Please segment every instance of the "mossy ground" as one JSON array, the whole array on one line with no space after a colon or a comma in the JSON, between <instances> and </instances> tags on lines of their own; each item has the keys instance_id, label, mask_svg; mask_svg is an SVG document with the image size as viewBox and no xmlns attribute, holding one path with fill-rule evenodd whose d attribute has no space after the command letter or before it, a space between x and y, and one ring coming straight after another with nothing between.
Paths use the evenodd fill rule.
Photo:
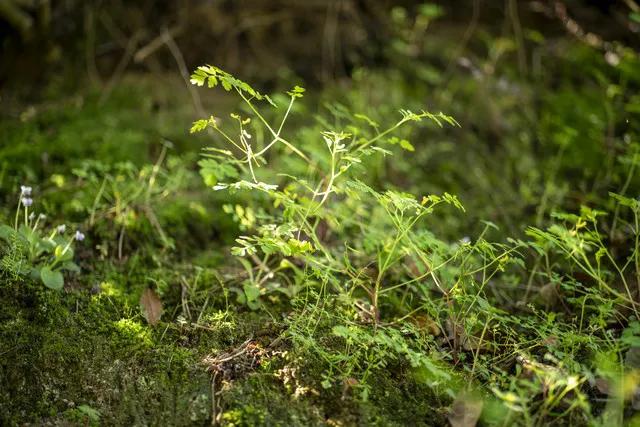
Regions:
<instances>
[{"instance_id":1,"label":"mossy ground","mask_svg":"<svg viewBox=\"0 0 640 427\"><path fill-rule=\"evenodd\" d=\"M137 267L133 272L123 265L122 272L110 272L108 281L97 286L89 283L76 283L73 289L60 293L47 290L40 283L5 280L0 296L5 307L0 318L0 340L3 354L0 370L3 386L0 398L3 424L63 424L70 423L105 425L203 425L211 418L213 376L206 362L207 357L233 350L252 337L257 348L250 358L231 361L230 371L216 381L218 407L223 411L221 418L227 425L346 425L360 424L401 425L408 419L416 419L416 425L428 425L435 420L444 421L444 414L423 398L432 392L414 378L410 366L392 366L376 378L376 386L367 403L363 403L347 389L322 390L320 383L327 366L323 361L302 352L296 353L286 340L277 340L283 330L265 315L250 311L222 314L225 299L214 297L199 315L207 326L189 326L172 316L180 307L179 297L168 291L164 294L166 312L160 325L150 327L141 314L137 301L140 291L135 279L162 276L170 286L176 270ZM212 286L205 288L214 295L223 291ZM194 278L187 273L183 277L188 282Z\"/></svg>"}]
</instances>

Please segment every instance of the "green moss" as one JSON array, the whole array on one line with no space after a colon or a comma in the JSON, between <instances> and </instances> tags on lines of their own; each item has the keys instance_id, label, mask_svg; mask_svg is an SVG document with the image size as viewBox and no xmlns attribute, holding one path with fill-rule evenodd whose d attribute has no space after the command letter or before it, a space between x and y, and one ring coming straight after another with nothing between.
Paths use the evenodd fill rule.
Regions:
<instances>
[{"instance_id":1,"label":"green moss","mask_svg":"<svg viewBox=\"0 0 640 427\"><path fill-rule=\"evenodd\" d=\"M0 374L3 386L0 396L2 424L10 425L27 421L39 423L43 420L63 418L78 413L72 409L84 404L101 412L101 422L122 425L155 418L159 423L165 416L176 420L175 425L180 425L181 420L192 419L192 402L208 392L208 375L197 367L197 356L173 342L155 343L157 332L131 318L118 318L125 309L110 298L96 298L86 294L66 295L45 290L40 286L27 283L10 283L1 288L3 301L11 304L0 320L0 341L4 355L0 363Z\"/></svg>"},{"instance_id":2,"label":"green moss","mask_svg":"<svg viewBox=\"0 0 640 427\"><path fill-rule=\"evenodd\" d=\"M151 347L153 344L150 332L147 328L141 325L140 323L130 319L121 319L113 323L122 338L124 342L135 342L146 347Z\"/></svg>"}]
</instances>

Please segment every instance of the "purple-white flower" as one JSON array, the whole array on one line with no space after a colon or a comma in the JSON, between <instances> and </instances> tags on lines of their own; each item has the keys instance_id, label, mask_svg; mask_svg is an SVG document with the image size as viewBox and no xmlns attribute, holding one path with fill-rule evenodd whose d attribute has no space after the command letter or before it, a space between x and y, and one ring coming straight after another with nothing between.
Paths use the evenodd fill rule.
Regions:
<instances>
[{"instance_id":1,"label":"purple-white flower","mask_svg":"<svg viewBox=\"0 0 640 427\"><path fill-rule=\"evenodd\" d=\"M64 224L60 224L62 225L57 226L56 230L59 234L63 234L66 230L66 225Z\"/></svg>"},{"instance_id":2,"label":"purple-white flower","mask_svg":"<svg viewBox=\"0 0 640 427\"><path fill-rule=\"evenodd\" d=\"M32 187L23 185L21 187L21 195L24 196L30 196L32 192Z\"/></svg>"},{"instance_id":3,"label":"purple-white flower","mask_svg":"<svg viewBox=\"0 0 640 427\"><path fill-rule=\"evenodd\" d=\"M32 206L33 202L33 199L29 197L23 197L21 201L22 203L25 207L28 207Z\"/></svg>"},{"instance_id":4,"label":"purple-white flower","mask_svg":"<svg viewBox=\"0 0 640 427\"><path fill-rule=\"evenodd\" d=\"M85 239L85 235L81 232L79 230L75 232L74 239L77 241L83 241Z\"/></svg>"}]
</instances>

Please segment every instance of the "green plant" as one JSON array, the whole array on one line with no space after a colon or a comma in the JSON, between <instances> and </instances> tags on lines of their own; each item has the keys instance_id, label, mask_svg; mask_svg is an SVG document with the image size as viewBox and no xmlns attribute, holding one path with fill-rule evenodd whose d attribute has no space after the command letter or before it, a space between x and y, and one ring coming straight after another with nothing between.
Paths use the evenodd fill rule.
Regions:
<instances>
[{"instance_id":1,"label":"green plant","mask_svg":"<svg viewBox=\"0 0 640 427\"><path fill-rule=\"evenodd\" d=\"M378 192L357 178L364 173L367 158L375 154L390 155L389 148L396 144L409 151L415 148L405 139L400 139L392 134L407 123L417 123L427 119L441 126L445 124L459 126L454 119L441 113L401 111L401 120L381 131L379 125L361 114L353 117L368 124L369 129L350 127L350 132L327 130L319 132L318 142L306 140L303 145L284 138L283 131L295 102L303 96L304 89L298 86L289 91L286 111L272 125L267 113L261 112L257 102L264 101L272 107L277 106L271 98L258 92L248 84L214 66L202 66L193 74L192 81L195 85L213 87L219 84L227 91L233 91L241 98L252 117L230 114L237 130L228 130L219 119L212 117L194 122L191 131L196 132L211 128L221 137L225 147L209 148L201 164L204 180L216 190L258 190L271 200L273 207L260 218L262 224L255 224L255 234L239 237L232 253L256 263L259 280L252 280L253 285L244 285L245 292L253 288L251 302L259 295L264 282L259 275L270 279L285 269L279 267L274 270L268 266L276 258L296 258L303 262L305 270L312 270L330 280L327 273L353 275L355 270L348 260L349 249L366 244L366 229L354 241L348 231L343 241L328 247L318 233L322 223L332 228L346 230L362 225L345 218L345 214L361 219L381 221L373 232L391 233L392 239L383 239L372 248L379 271L377 279L370 286L354 281L355 286L363 285L376 312L385 274L411 250L409 233L415 225L442 203L452 204L462 209L456 198L446 193L443 197L432 195L416 200L414 196L391 190ZM280 160L274 152L283 154L289 152L297 157L298 163L291 165L291 170L263 171L262 165ZM358 212L345 213L357 207L348 200L361 199ZM257 209L239 207L234 212L251 212ZM267 138L254 141L251 131ZM366 206L371 209L368 213L361 209ZM264 182L273 179L278 183ZM265 257L259 261L256 256ZM230 178L236 182L226 182Z\"/></svg>"},{"instance_id":2,"label":"green plant","mask_svg":"<svg viewBox=\"0 0 640 427\"><path fill-rule=\"evenodd\" d=\"M64 285L63 271L74 272L80 272L79 268L73 261L74 256L73 245L74 241L82 241L85 237L83 233L79 231L70 236L65 236L66 228L64 224L55 227L49 232L44 231L43 224L46 219L44 214L36 215L31 209L33 204L32 193L32 188L28 186L22 186L16 210L15 221L13 227L6 224L0 225L0 238L5 242L0 263L0 268L3 273L16 277L27 276L40 281L46 286L52 289L61 290Z\"/></svg>"},{"instance_id":3,"label":"green plant","mask_svg":"<svg viewBox=\"0 0 640 427\"><path fill-rule=\"evenodd\" d=\"M394 188L378 190L377 172L397 162L390 159L397 148L413 153L420 151L402 125L428 120L439 125L460 126L447 115L401 110L401 119L385 127L367 115L351 112L343 105L330 106L335 128L324 115L288 138L283 131L305 90L297 86L287 93L287 109L280 115L276 105L282 98L263 95L244 82L213 66L204 66L191 77L194 85L218 86L239 95L245 110L230 115L234 127L215 117L194 122L192 132L213 129L223 145L207 149L200 164L205 183L215 189L245 194L244 204L226 205L223 210L239 222L242 233L231 252L242 264L243 275L229 284L239 301L255 310L279 300L274 293L285 294L294 310L288 321L289 335L299 351L314 353L325 365L321 387L328 390L339 384L356 391L364 402L375 392L371 378L393 365L407 364L418 379L449 398L470 392L474 380L486 383L494 396L486 399L488 416L505 423L521 412L530 426L554 419L580 420L592 411L587 394L591 371L570 358L582 352L593 355L618 348L604 328L618 317L625 323L637 316L638 243L637 200L614 194L614 221L603 231L598 228L603 212L583 206L578 215L554 213L548 228L528 227L529 241L507 237L503 243L489 241L487 235L501 231L487 220L479 237L450 241L436 237L429 224L446 205L465 211L458 199L448 193L418 197ZM615 250L606 239L622 227L632 233L630 251ZM539 207L538 218L561 198L549 187L539 196L549 204ZM622 158L629 169L625 193L636 166L631 147ZM516 376L509 376L493 365L515 359ZM447 363L462 366L468 387L458 373L447 368ZM550 310L560 302L568 311L564 316ZM517 301L524 289L525 301L509 305L498 301ZM535 341L554 343L546 349ZM561 316L566 328L554 323ZM631 218L621 207L631 207ZM547 307L543 312L532 301ZM536 355L551 363L537 362ZM544 280L538 292L533 286Z\"/></svg>"}]
</instances>

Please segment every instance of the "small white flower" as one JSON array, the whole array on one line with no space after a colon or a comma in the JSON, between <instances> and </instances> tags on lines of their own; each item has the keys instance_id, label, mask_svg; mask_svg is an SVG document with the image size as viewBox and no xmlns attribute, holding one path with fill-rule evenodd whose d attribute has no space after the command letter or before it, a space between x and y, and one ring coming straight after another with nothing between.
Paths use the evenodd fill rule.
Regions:
<instances>
[{"instance_id":1,"label":"small white flower","mask_svg":"<svg viewBox=\"0 0 640 427\"><path fill-rule=\"evenodd\" d=\"M22 185L21 188L21 195L24 196L30 196L32 192L32 187Z\"/></svg>"},{"instance_id":2,"label":"small white flower","mask_svg":"<svg viewBox=\"0 0 640 427\"><path fill-rule=\"evenodd\" d=\"M81 232L79 230L75 232L74 239L77 241L83 241L85 239L85 235Z\"/></svg>"},{"instance_id":3,"label":"small white flower","mask_svg":"<svg viewBox=\"0 0 640 427\"><path fill-rule=\"evenodd\" d=\"M66 230L66 225L64 224L60 224L56 229L56 230L59 234L63 234Z\"/></svg>"},{"instance_id":4,"label":"small white flower","mask_svg":"<svg viewBox=\"0 0 640 427\"><path fill-rule=\"evenodd\" d=\"M46 215L41 213L38 218L40 219L38 220L42 220L46 219Z\"/></svg>"},{"instance_id":5,"label":"small white flower","mask_svg":"<svg viewBox=\"0 0 640 427\"><path fill-rule=\"evenodd\" d=\"M35 213L31 212L28 217L30 221L33 221L35 218Z\"/></svg>"},{"instance_id":6,"label":"small white flower","mask_svg":"<svg viewBox=\"0 0 640 427\"><path fill-rule=\"evenodd\" d=\"M32 206L34 200L28 197L23 197L21 201L22 201L22 204L26 207Z\"/></svg>"},{"instance_id":7,"label":"small white flower","mask_svg":"<svg viewBox=\"0 0 640 427\"><path fill-rule=\"evenodd\" d=\"M471 240L470 237L466 236L464 236L460 241L462 244L467 245L465 244L470 244Z\"/></svg>"}]
</instances>

